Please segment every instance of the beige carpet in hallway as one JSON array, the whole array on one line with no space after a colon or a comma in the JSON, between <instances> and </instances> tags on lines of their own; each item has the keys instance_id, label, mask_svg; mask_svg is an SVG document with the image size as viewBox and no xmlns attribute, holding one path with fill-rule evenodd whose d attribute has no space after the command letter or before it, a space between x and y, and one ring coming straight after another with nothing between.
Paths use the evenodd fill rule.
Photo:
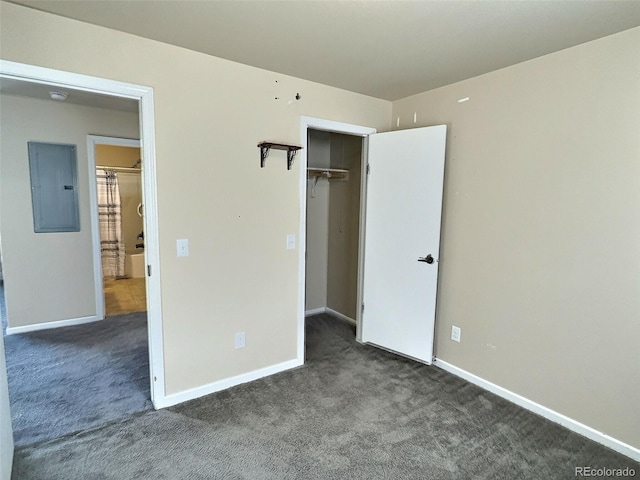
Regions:
<instances>
[{"instance_id":1,"label":"beige carpet in hallway","mask_svg":"<svg viewBox=\"0 0 640 480\"><path fill-rule=\"evenodd\" d=\"M107 317L129 313L146 311L146 301L145 278L125 278L121 279L104 279L105 313Z\"/></svg>"}]
</instances>

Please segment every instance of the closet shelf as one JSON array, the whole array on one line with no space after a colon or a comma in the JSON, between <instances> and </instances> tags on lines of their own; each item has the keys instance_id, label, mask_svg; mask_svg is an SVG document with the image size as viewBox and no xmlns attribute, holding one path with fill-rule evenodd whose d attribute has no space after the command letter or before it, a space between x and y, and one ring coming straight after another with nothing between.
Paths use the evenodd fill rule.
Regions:
<instances>
[{"instance_id":1,"label":"closet shelf","mask_svg":"<svg viewBox=\"0 0 640 480\"><path fill-rule=\"evenodd\" d=\"M260 149L261 164L261 168L264 168L266 158L269 156L270 149L283 150L287 151L287 169L290 170L295 156L298 150L302 149L302 147L298 146L268 142L262 142L257 145Z\"/></svg>"},{"instance_id":2,"label":"closet shelf","mask_svg":"<svg viewBox=\"0 0 640 480\"><path fill-rule=\"evenodd\" d=\"M329 180L349 180L349 171L344 169L322 168L312 167L308 167L307 172L308 178L326 178Z\"/></svg>"}]
</instances>

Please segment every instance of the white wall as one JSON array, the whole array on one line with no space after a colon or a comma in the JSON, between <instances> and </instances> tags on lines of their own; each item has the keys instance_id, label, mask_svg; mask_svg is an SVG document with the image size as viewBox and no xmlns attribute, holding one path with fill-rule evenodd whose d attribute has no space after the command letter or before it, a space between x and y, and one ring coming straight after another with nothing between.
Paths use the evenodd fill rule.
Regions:
<instances>
[{"instance_id":1,"label":"white wall","mask_svg":"<svg viewBox=\"0 0 640 480\"><path fill-rule=\"evenodd\" d=\"M331 133L331 167L349 170L348 180L344 181L340 180L330 181L329 220L328 268L327 307L355 321L357 309L359 230L362 137Z\"/></svg>"},{"instance_id":2,"label":"white wall","mask_svg":"<svg viewBox=\"0 0 640 480\"><path fill-rule=\"evenodd\" d=\"M314 180L310 178L307 182L307 219L306 248L305 307L306 311L327 308L328 241L329 237L328 229L329 207L329 181L320 178L313 189ZM307 160L309 167L329 168L330 160L330 134L323 131L309 130Z\"/></svg>"},{"instance_id":3,"label":"white wall","mask_svg":"<svg viewBox=\"0 0 640 480\"><path fill-rule=\"evenodd\" d=\"M138 114L107 110L51 101L4 95L0 95L0 157L2 172L0 180L0 202L2 209L0 220L8 326L12 328L92 316L96 315L92 236L90 223L89 180L87 149L87 134L94 134L132 138L139 138ZM80 220L80 232L34 234L27 143L33 141L73 144L77 146L77 165Z\"/></svg>"},{"instance_id":4,"label":"white wall","mask_svg":"<svg viewBox=\"0 0 640 480\"><path fill-rule=\"evenodd\" d=\"M10 409L9 406L9 398L4 348L4 341L0 338L0 478L8 480L11 476L11 472L14 448Z\"/></svg>"},{"instance_id":5,"label":"white wall","mask_svg":"<svg viewBox=\"0 0 640 480\"><path fill-rule=\"evenodd\" d=\"M640 360L638 348L640 333L640 27L393 103L393 119L399 118L401 128L447 123L448 135L435 349L437 357L636 448L640 448ZM449 339L452 324L462 328L461 344ZM416 111L419 124L412 123ZM457 103L466 96L470 101Z\"/></svg>"}]
</instances>

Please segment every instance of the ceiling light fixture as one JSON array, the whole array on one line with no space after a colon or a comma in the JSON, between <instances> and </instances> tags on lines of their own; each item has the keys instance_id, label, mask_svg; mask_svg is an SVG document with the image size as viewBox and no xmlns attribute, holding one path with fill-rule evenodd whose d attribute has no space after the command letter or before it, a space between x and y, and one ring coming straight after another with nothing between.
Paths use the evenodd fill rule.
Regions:
<instances>
[{"instance_id":1,"label":"ceiling light fixture","mask_svg":"<svg viewBox=\"0 0 640 480\"><path fill-rule=\"evenodd\" d=\"M49 94L51 99L54 100L59 101L63 101L67 99L68 95L67 93L59 91L50 91Z\"/></svg>"}]
</instances>

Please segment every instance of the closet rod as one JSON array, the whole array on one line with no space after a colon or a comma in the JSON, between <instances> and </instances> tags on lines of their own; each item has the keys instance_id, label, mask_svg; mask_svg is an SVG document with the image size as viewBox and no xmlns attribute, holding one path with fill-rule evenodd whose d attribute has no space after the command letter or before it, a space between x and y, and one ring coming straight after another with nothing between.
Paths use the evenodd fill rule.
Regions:
<instances>
[{"instance_id":1,"label":"closet rod","mask_svg":"<svg viewBox=\"0 0 640 480\"><path fill-rule=\"evenodd\" d=\"M114 166L108 166L96 165L97 170L98 169L103 169L109 171L116 171L133 173L137 172L141 172L141 169L139 168L120 167Z\"/></svg>"},{"instance_id":2,"label":"closet rod","mask_svg":"<svg viewBox=\"0 0 640 480\"><path fill-rule=\"evenodd\" d=\"M308 167L307 171L308 177L322 178L326 178L332 180L348 180L349 176L349 171L341 169L325 169L312 167Z\"/></svg>"}]
</instances>

